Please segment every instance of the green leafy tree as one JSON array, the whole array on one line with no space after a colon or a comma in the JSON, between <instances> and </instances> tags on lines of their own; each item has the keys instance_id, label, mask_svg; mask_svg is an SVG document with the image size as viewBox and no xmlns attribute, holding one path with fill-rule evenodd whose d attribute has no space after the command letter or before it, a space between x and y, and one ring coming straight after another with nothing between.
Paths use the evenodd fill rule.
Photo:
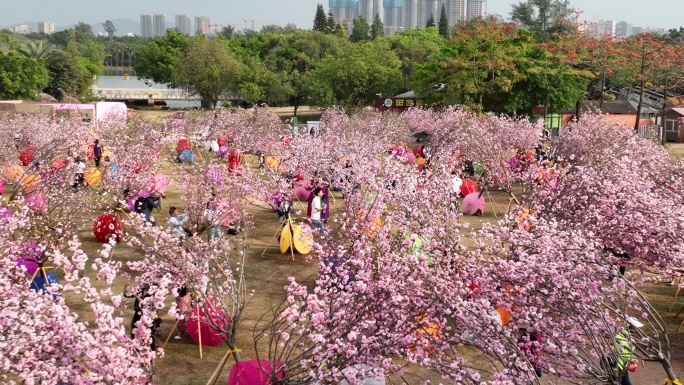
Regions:
<instances>
[{"instance_id":1,"label":"green leafy tree","mask_svg":"<svg viewBox=\"0 0 684 385\"><path fill-rule=\"evenodd\" d=\"M426 23L426 28L435 27L436 27L434 16L435 15L431 14Z\"/></svg>"},{"instance_id":2,"label":"green leafy tree","mask_svg":"<svg viewBox=\"0 0 684 385\"><path fill-rule=\"evenodd\" d=\"M353 20L353 27L351 35L349 37L350 42L356 42L367 41L371 40L371 27L363 17L359 17Z\"/></svg>"},{"instance_id":3,"label":"green leafy tree","mask_svg":"<svg viewBox=\"0 0 684 385\"><path fill-rule=\"evenodd\" d=\"M109 20L106 20L102 25L102 26L104 30L107 34L109 39L112 39L117 30L115 27L113 22Z\"/></svg>"},{"instance_id":4,"label":"green leafy tree","mask_svg":"<svg viewBox=\"0 0 684 385\"><path fill-rule=\"evenodd\" d=\"M46 63L46 68L49 74L49 81L43 91L57 98L61 97L60 89L69 95L75 95L79 96L88 93L92 84L92 77L89 72L79 65L78 61L71 60L66 53L60 51L50 57Z\"/></svg>"},{"instance_id":5,"label":"green leafy tree","mask_svg":"<svg viewBox=\"0 0 684 385\"><path fill-rule=\"evenodd\" d=\"M373 23L371 27L371 36L373 40L384 36L384 26L381 19L380 18L378 13L376 13Z\"/></svg>"},{"instance_id":6,"label":"green leafy tree","mask_svg":"<svg viewBox=\"0 0 684 385\"><path fill-rule=\"evenodd\" d=\"M533 33L517 29L513 26L503 26L488 20L475 20L466 28L459 28L439 53L434 55L430 61L416 65L416 72L413 84L417 92L429 101L447 104L459 103L478 110L492 110L496 104L500 104L500 96L510 92L514 84L524 78L524 74L518 65L518 61L524 61L526 49L535 43ZM436 88L443 91L434 92Z\"/></svg>"},{"instance_id":7,"label":"green leafy tree","mask_svg":"<svg viewBox=\"0 0 684 385\"><path fill-rule=\"evenodd\" d=\"M326 32L329 30L325 12L322 4L318 3L316 11L315 16L313 23L313 31Z\"/></svg>"},{"instance_id":8,"label":"green leafy tree","mask_svg":"<svg viewBox=\"0 0 684 385\"><path fill-rule=\"evenodd\" d=\"M279 40L270 40L275 43L269 47L268 52L264 59L264 63L270 71L277 73L284 83L288 84L289 93L287 102L294 107L294 113L296 117L298 107L308 102L311 92L309 74L323 58L330 55L335 56L351 44L345 38L341 38L335 35L314 31L298 31Z\"/></svg>"},{"instance_id":9,"label":"green leafy tree","mask_svg":"<svg viewBox=\"0 0 684 385\"><path fill-rule=\"evenodd\" d=\"M236 35L236 31L234 26L230 25L227 25L221 29L221 34L226 40L230 40Z\"/></svg>"},{"instance_id":10,"label":"green leafy tree","mask_svg":"<svg viewBox=\"0 0 684 385\"><path fill-rule=\"evenodd\" d=\"M442 3L440 14L440 17L438 26L439 34L444 37L448 37L449 31L448 20L444 3Z\"/></svg>"},{"instance_id":11,"label":"green leafy tree","mask_svg":"<svg viewBox=\"0 0 684 385\"><path fill-rule=\"evenodd\" d=\"M190 40L181 33L173 31L169 31L165 37L158 37L148 44L140 49L136 56L133 68L139 78L145 78L150 79L157 83L172 84L174 77L174 71L179 59L183 54L188 45Z\"/></svg>"},{"instance_id":12,"label":"green leafy tree","mask_svg":"<svg viewBox=\"0 0 684 385\"><path fill-rule=\"evenodd\" d=\"M567 0L528 0L525 2L521 2L512 6L511 19L522 27L537 32L539 40L544 41L548 40L552 34L562 34L572 32L575 28L570 20L570 16L574 11Z\"/></svg>"},{"instance_id":13,"label":"green leafy tree","mask_svg":"<svg viewBox=\"0 0 684 385\"><path fill-rule=\"evenodd\" d=\"M10 99L36 99L36 95L47 85L49 79L49 75L43 64L36 59L27 57L18 53L12 52L4 53L0 52L0 99L5 100Z\"/></svg>"},{"instance_id":14,"label":"green leafy tree","mask_svg":"<svg viewBox=\"0 0 684 385\"><path fill-rule=\"evenodd\" d=\"M307 78L307 87L312 96L310 100L314 105L323 106L339 105L344 106L363 106L373 101L376 95L380 93L389 95L394 93L401 88L402 78L400 67L401 63L395 54L390 50L389 45L383 42L366 42L355 44L335 56L325 56Z\"/></svg>"},{"instance_id":15,"label":"green leafy tree","mask_svg":"<svg viewBox=\"0 0 684 385\"><path fill-rule=\"evenodd\" d=\"M175 65L173 73L174 84L187 87L201 97L203 107L213 109L225 94L237 95L239 78L243 70L242 64L231 52L226 44L220 40L209 40L197 38L189 41L186 50Z\"/></svg>"},{"instance_id":16,"label":"green leafy tree","mask_svg":"<svg viewBox=\"0 0 684 385\"><path fill-rule=\"evenodd\" d=\"M391 49L401 61L401 69L403 76L403 89L409 90L415 73L415 66L421 64L428 62L433 56L438 54L445 45L445 41L436 28L428 28L424 29L409 29L384 39L389 43Z\"/></svg>"},{"instance_id":17,"label":"green leafy tree","mask_svg":"<svg viewBox=\"0 0 684 385\"><path fill-rule=\"evenodd\" d=\"M262 61L256 58L249 58L246 63L240 67L241 69L238 75L236 92L242 100L249 104L265 103L271 105L276 105L286 101L292 92L291 85L286 79L287 73L275 73L269 70Z\"/></svg>"},{"instance_id":18,"label":"green leafy tree","mask_svg":"<svg viewBox=\"0 0 684 385\"><path fill-rule=\"evenodd\" d=\"M75 30L78 40L80 41L86 37L84 36L94 36L93 26L87 23L79 21L74 27L73 29Z\"/></svg>"},{"instance_id":19,"label":"green leafy tree","mask_svg":"<svg viewBox=\"0 0 684 385\"><path fill-rule=\"evenodd\" d=\"M46 60L52 55L59 51L57 47L53 44L45 40L25 40L22 44L18 51L25 56L39 60Z\"/></svg>"},{"instance_id":20,"label":"green leafy tree","mask_svg":"<svg viewBox=\"0 0 684 385\"><path fill-rule=\"evenodd\" d=\"M327 33L335 33L339 24L336 22L332 10L329 10L327 15L326 24L326 29Z\"/></svg>"}]
</instances>

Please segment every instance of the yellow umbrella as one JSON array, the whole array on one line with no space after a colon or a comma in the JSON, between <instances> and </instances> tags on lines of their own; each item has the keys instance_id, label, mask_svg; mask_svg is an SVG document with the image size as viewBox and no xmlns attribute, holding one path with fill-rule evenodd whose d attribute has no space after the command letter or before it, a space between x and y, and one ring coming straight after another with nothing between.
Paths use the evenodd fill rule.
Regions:
<instances>
[{"instance_id":1,"label":"yellow umbrella","mask_svg":"<svg viewBox=\"0 0 684 385\"><path fill-rule=\"evenodd\" d=\"M313 242L313 238L311 234L303 234L302 229L300 225L292 225L293 233L292 235L294 247L296 251L303 255L308 254L311 250L311 246Z\"/></svg>"},{"instance_id":2,"label":"yellow umbrella","mask_svg":"<svg viewBox=\"0 0 684 385\"><path fill-rule=\"evenodd\" d=\"M17 164L13 164L4 168L3 173L6 178L12 182L18 182L24 172L24 168L21 166Z\"/></svg>"},{"instance_id":3,"label":"yellow umbrella","mask_svg":"<svg viewBox=\"0 0 684 385\"><path fill-rule=\"evenodd\" d=\"M273 156L267 156L265 159L265 166L271 169L277 169L279 166L279 160L277 157Z\"/></svg>"},{"instance_id":4,"label":"yellow umbrella","mask_svg":"<svg viewBox=\"0 0 684 385\"><path fill-rule=\"evenodd\" d=\"M40 186L41 180L40 176L37 174L32 174L27 176L20 181L20 183L25 192L30 193L34 191Z\"/></svg>"},{"instance_id":5,"label":"yellow umbrella","mask_svg":"<svg viewBox=\"0 0 684 385\"><path fill-rule=\"evenodd\" d=\"M286 253L288 249L289 249L292 242L292 234L290 230L290 225L285 225L287 226L284 226L281 232L280 243L280 249L281 253Z\"/></svg>"},{"instance_id":6,"label":"yellow umbrella","mask_svg":"<svg viewBox=\"0 0 684 385\"><path fill-rule=\"evenodd\" d=\"M98 168L94 167L90 167L85 170L84 175L85 184L89 186L95 186L100 184L102 179L102 174L100 170Z\"/></svg>"}]
</instances>

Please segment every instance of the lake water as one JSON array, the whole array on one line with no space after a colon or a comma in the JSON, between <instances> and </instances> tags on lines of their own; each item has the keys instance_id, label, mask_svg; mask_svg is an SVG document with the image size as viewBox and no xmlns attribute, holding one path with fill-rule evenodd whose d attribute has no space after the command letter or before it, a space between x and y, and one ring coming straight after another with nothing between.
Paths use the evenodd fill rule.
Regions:
<instances>
[{"instance_id":1,"label":"lake water","mask_svg":"<svg viewBox=\"0 0 684 385\"><path fill-rule=\"evenodd\" d=\"M98 76L97 79L96 86L100 88L121 89L156 89L160 90L169 88L165 84L153 83L151 87L150 87L143 81L134 76L129 76L129 80L125 80L123 76ZM184 108L199 108L201 105L200 101L190 100L168 100L166 103L168 107L173 109Z\"/></svg>"}]
</instances>

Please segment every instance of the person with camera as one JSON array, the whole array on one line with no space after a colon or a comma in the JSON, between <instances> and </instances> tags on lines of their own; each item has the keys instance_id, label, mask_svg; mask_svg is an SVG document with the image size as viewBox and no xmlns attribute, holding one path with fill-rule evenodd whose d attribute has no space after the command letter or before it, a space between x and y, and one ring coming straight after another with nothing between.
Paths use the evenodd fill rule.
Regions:
<instances>
[{"instance_id":1,"label":"person with camera","mask_svg":"<svg viewBox=\"0 0 684 385\"><path fill-rule=\"evenodd\" d=\"M154 226L156 226L156 220L152 216L152 210L155 208L161 208L161 203L162 195L155 193L148 197L140 197L135 201L134 206L134 212L144 214L145 218L145 221L150 223Z\"/></svg>"}]
</instances>

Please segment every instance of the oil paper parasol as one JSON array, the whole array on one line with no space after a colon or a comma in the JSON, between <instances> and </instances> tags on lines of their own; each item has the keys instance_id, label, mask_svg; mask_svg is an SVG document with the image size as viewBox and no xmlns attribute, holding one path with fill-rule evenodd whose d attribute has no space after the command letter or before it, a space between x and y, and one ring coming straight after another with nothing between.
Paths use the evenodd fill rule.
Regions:
<instances>
[{"instance_id":1,"label":"oil paper parasol","mask_svg":"<svg viewBox=\"0 0 684 385\"><path fill-rule=\"evenodd\" d=\"M98 242L103 243L108 243L113 236L117 242L122 242L122 228L119 219L114 214L106 213L96 218L93 223L93 233Z\"/></svg>"},{"instance_id":2,"label":"oil paper parasol","mask_svg":"<svg viewBox=\"0 0 684 385\"><path fill-rule=\"evenodd\" d=\"M27 196L25 200L25 205L30 209L34 211L43 212L43 213L47 211L47 199L42 193L38 192L34 192Z\"/></svg>"},{"instance_id":3,"label":"oil paper parasol","mask_svg":"<svg viewBox=\"0 0 684 385\"><path fill-rule=\"evenodd\" d=\"M194 159L194 157L193 153L189 150L183 150L180 152L179 159L182 163L192 163Z\"/></svg>"},{"instance_id":4,"label":"oil paper parasol","mask_svg":"<svg viewBox=\"0 0 684 385\"><path fill-rule=\"evenodd\" d=\"M216 140L219 147L222 146L226 146L228 143L228 139L224 137L221 137Z\"/></svg>"},{"instance_id":5,"label":"oil paper parasol","mask_svg":"<svg viewBox=\"0 0 684 385\"><path fill-rule=\"evenodd\" d=\"M217 156L220 158L222 158L228 155L231 150L229 146L223 145L225 146L220 146L216 152L217 152Z\"/></svg>"},{"instance_id":6,"label":"oil paper parasol","mask_svg":"<svg viewBox=\"0 0 684 385\"><path fill-rule=\"evenodd\" d=\"M161 173L157 173L151 180L148 187L150 191L155 191L164 194L168 187L169 183L169 179L165 174Z\"/></svg>"},{"instance_id":7,"label":"oil paper parasol","mask_svg":"<svg viewBox=\"0 0 684 385\"><path fill-rule=\"evenodd\" d=\"M295 250L301 254L305 255L310 253L312 244L313 244L312 230L307 226L300 225L296 224L297 225L292 225L292 241Z\"/></svg>"},{"instance_id":8,"label":"oil paper parasol","mask_svg":"<svg viewBox=\"0 0 684 385\"><path fill-rule=\"evenodd\" d=\"M87 149L87 159L90 160L94 159L94 150L95 146L94 144L90 144Z\"/></svg>"},{"instance_id":9,"label":"oil paper parasol","mask_svg":"<svg viewBox=\"0 0 684 385\"><path fill-rule=\"evenodd\" d=\"M42 251L39 247L37 243L32 242L26 244L25 250L22 256L16 260L18 266L25 266L27 274L33 276L38 268L39 266L38 262L42 260Z\"/></svg>"},{"instance_id":10,"label":"oil paper parasol","mask_svg":"<svg viewBox=\"0 0 684 385\"><path fill-rule=\"evenodd\" d=\"M264 360L251 360L247 361L239 361L231 370L228 379L228 385L269 385L273 383L271 379L275 375L274 379L281 380L284 378L283 368L281 362L271 362Z\"/></svg>"},{"instance_id":11,"label":"oil paper parasol","mask_svg":"<svg viewBox=\"0 0 684 385\"><path fill-rule=\"evenodd\" d=\"M413 163L415 159L415 155L411 152L406 152L402 158L401 158L404 164L409 164Z\"/></svg>"},{"instance_id":12,"label":"oil paper parasol","mask_svg":"<svg viewBox=\"0 0 684 385\"><path fill-rule=\"evenodd\" d=\"M474 192L478 192L479 188L477 184L478 183L473 180L468 178L463 180L460 190L462 196L466 196Z\"/></svg>"},{"instance_id":13,"label":"oil paper parasol","mask_svg":"<svg viewBox=\"0 0 684 385\"><path fill-rule=\"evenodd\" d=\"M188 150L188 151L192 150L192 145L189 139L183 138L177 141L176 153L181 154L183 151Z\"/></svg>"},{"instance_id":14,"label":"oil paper parasol","mask_svg":"<svg viewBox=\"0 0 684 385\"><path fill-rule=\"evenodd\" d=\"M202 346L217 346L223 343L227 336L221 334L213 329L207 321L211 320L211 324L219 325L222 328L228 328L229 321L222 311L216 308L209 301L205 301L204 306L195 306L188 321L188 334L195 343L199 344L201 333L201 342Z\"/></svg>"},{"instance_id":15,"label":"oil paper parasol","mask_svg":"<svg viewBox=\"0 0 684 385\"><path fill-rule=\"evenodd\" d=\"M311 192L304 187L300 185L296 185L294 188L294 194L296 197L300 202L304 202L308 201L311 194Z\"/></svg>"},{"instance_id":16,"label":"oil paper parasol","mask_svg":"<svg viewBox=\"0 0 684 385\"><path fill-rule=\"evenodd\" d=\"M8 180L12 182L16 182L20 179L24 172L24 168L21 165L17 164L12 164L4 168L3 173L4 175Z\"/></svg>"},{"instance_id":17,"label":"oil paper parasol","mask_svg":"<svg viewBox=\"0 0 684 385\"><path fill-rule=\"evenodd\" d=\"M59 280L56 275L52 272L44 272L38 272L34 277L31 283L30 288L37 291L40 291L44 294L49 294L49 291L44 287L59 284ZM57 294L53 294L53 299L55 299L59 296Z\"/></svg>"},{"instance_id":18,"label":"oil paper parasol","mask_svg":"<svg viewBox=\"0 0 684 385\"><path fill-rule=\"evenodd\" d=\"M22 152L19 156L19 159L23 166L26 166L30 164L32 160L32 152L30 148L29 147L25 147Z\"/></svg>"},{"instance_id":19,"label":"oil paper parasol","mask_svg":"<svg viewBox=\"0 0 684 385\"><path fill-rule=\"evenodd\" d=\"M484 205L485 207L484 195L478 192L474 192L469 194L464 198L463 203L463 213L467 215L484 215Z\"/></svg>"},{"instance_id":20,"label":"oil paper parasol","mask_svg":"<svg viewBox=\"0 0 684 385\"><path fill-rule=\"evenodd\" d=\"M98 168L94 167L90 167L85 170L84 175L84 180L86 185L91 186L96 186L100 184L102 180L102 174L101 172Z\"/></svg>"}]
</instances>

